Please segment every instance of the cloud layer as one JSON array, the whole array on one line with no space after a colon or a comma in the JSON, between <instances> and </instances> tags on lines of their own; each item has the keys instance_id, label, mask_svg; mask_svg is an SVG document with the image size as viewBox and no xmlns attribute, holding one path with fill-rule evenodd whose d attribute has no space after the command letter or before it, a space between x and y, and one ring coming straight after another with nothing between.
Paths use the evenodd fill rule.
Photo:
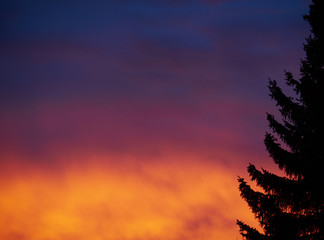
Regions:
<instances>
[{"instance_id":1,"label":"cloud layer","mask_svg":"<svg viewBox=\"0 0 324 240\"><path fill-rule=\"evenodd\" d=\"M37 169L21 170L18 175L2 180L0 187L1 194L0 209L2 213L0 219L0 236L4 239L29 239L33 240L46 239L99 239L198 239L208 239L213 238L232 239L238 235L234 224L235 218L239 217L253 223L252 216L244 203L240 202L237 190L232 188L236 181L232 174L220 167L213 164L204 166L188 157L186 166L178 162L156 162L142 165L137 161L129 161L112 165L103 165L99 157L92 157L92 161L84 164L66 166L65 170L55 173Z\"/></svg>"}]
</instances>

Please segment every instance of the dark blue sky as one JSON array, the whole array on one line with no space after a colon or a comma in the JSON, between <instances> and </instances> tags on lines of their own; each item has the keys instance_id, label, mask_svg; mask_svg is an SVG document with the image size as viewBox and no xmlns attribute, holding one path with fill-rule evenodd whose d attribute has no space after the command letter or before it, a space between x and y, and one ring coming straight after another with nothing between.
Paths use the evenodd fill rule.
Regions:
<instances>
[{"instance_id":1,"label":"dark blue sky","mask_svg":"<svg viewBox=\"0 0 324 240\"><path fill-rule=\"evenodd\" d=\"M308 33L308 27L301 15L307 12L308 0L286 1L234 0L230 1L142 1L1 1L0 37L1 101L0 109L3 116L1 148L12 151L51 152L53 144L59 149L72 145L76 148L88 148L92 151L122 149L123 153L135 142L145 151L156 151L164 141L171 145L175 150L194 149L198 152L205 148L212 152L226 148L247 151L263 152L262 139L266 126L264 112L273 110L273 104L269 99L266 85L269 78L282 80L284 68L298 74L299 60L303 55L302 45ZM51 115L51 128L44 121L43 116Z\"/></svg>"}]
</instances>

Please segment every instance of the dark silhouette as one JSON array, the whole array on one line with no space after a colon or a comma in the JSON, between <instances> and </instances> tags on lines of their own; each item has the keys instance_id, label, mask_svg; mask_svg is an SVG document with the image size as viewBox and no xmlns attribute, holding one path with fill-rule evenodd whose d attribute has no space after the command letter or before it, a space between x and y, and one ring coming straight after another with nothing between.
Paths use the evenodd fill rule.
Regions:
<instances>
[{"instance_id":1,"label":"dark silhouette","mask_svg":"<svg viewBox=\"0 0 324 240\"><path fill-rule=\"evenodd\" d=\"M263 239L283 240L302 239L313 240L324 239L324 126L324 15L324 0L313 0L308 14L303 17L311 25L311 34L304 45L306 56L301 62L300 71L300 79L296 81L290 72L286 72L286 84L294 90L296 97L287 97L275 81L270 80L269 84L270 96L276 102L282 117L282 122L277 121L273 115L267 113L267 119L273 134L266 133L264 143L272 159L285 174L284 178L264 170L257 170L254 165L250 164L248 170L251 180L256 182L263 190L262 192L255 191L245 182L243 178L239 178L239 188L242 197L249 205L263 229L262 233L240 221L237 221L242 237L248 240Z\"/></svg>"}]
</instances>

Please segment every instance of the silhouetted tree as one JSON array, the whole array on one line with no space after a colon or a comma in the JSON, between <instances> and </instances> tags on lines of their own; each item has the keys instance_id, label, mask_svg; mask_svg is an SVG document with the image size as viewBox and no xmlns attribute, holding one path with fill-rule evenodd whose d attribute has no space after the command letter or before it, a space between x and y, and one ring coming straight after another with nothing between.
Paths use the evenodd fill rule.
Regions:
<instances>
[{"instance_id":1,"label":"silhouetted tree","mask_svg":"<svg viewBox=\"0 0 324 240\"><path fill-rule=\"evenodd\" d=\"M306 55L305 59L301 60L300 77L297 81L290 72L286 72L286 84L294 90L296 97L290 97L286 96L276 82L270 80L269 84L270 96L276 102L282 117L282 121L277 121L273 115L267 113L267 119L272 133L266 133L264 143L272 159L285 174L284 178L263 169L258 170L251 163L248 168L248 172L251 178L263 191L259 192L252 189L243 178L239 178L239 188L242 197L249 205L263 229L262 233L240 221L237 221L242 237L248 240L263 239L285 240L300 239L311 240L324 239L324 126L324 24L324 0L313 0L308 14L303 17L311 25L311 35L307 38L304 47Z\"/></svg>"}]
</instances>

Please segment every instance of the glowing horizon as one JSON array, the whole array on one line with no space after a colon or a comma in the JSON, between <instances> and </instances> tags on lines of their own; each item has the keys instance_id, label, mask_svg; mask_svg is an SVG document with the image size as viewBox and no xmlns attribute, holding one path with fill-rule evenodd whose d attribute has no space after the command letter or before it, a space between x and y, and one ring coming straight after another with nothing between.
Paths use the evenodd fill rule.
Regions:
<instances>
[{"instance_id":1,"label":"glowing horizon","mask_svg":"<svg viewBox=\"0 0 324 240\"><path fill-rule=\"evenodd\" d=\"M6 177L6 181L1 181L0 190L2 197L0 201L0 209L2 213L0 219L0 236L4 239L29 239L33 240L48 239L135 239L192 239L196 238L205 239L213 238L232 239L238 236L236 227L233 223L238 217L248 222L256 224L245 203L241 201L237 190L231 187L237 183L233 173L220 166L216 167L214 163L206 164L188 159L187 164L175 161L152 161L143 165L138 161L128 162L122 161L118 164L103 163L101 158L91 157L88 162L84 159L79 158L79 164L65 167L53 174L50 169L45 170L35 168L25 169L10 178Z\"/></svg>"}]
</instances>

